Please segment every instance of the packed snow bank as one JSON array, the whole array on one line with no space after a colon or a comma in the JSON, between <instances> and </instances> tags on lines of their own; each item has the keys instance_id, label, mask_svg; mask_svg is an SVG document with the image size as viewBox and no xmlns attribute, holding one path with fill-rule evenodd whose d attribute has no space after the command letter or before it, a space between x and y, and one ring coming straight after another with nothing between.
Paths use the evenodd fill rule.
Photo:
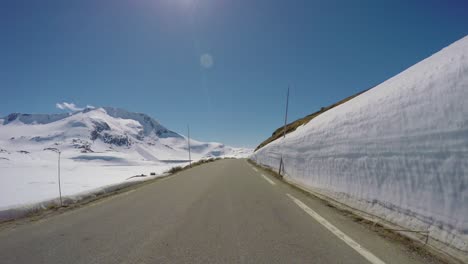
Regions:
<instances>
[{"instance_id":1,"label":"packed snow bank","mask_svg":"<svg viewBox=\"0 0 468 264\"><path fill-rule=\"evenodd\" d=\"M0 162L0 211L16 208L23 208L35 204L55 199L59 196L58 186L57 163L57 153L38 153L24 154L24 159L29 158L31 160L21 160L18 158L12 161ZM61 190L63 196L70 196L92 192L99 188L126 182L134 181L134 178L128 179L133 176L143 174L148 175L152 172L161 175L174 166L188 164L188 163L173 164L163 163L141 163L133 165L106 162L84 161L78 161L68 158L65 152L62 158L61 163Z\"/></svg>"},{"instance_id":2,"label":"packed snow bank","mask_svg":"<svg viewBox=\"0 0 468 264\"><path fill-rule=\"evenodd\" d=\"M295 181L347 205L374 215L412 230L429 230L430 237L464 253L468 252L468 37L466 37L354 99L322 114L283 138L277 140L256 151L251 158L258 163L278 170L281 156L284 162L284 174Z\"/></svg>"},{"instance_id":3,"label":"packed snow bank","mask_svg":"<svg viewBox=\"0 0 468 264\"><path fill-rule=\"evenodd\" d=\"M136 184L145 181L157 178L158 177L167 176L165 174L154 176L142 176L132 177L124 181L103 186L97 187L73 194L69 191L62 196L62 201L63 205L69 205L77 203L81 201L95 198L102 195L111 193ZM27 203L20 206L16 206L6 209L0 209L0 222L21 218L51 207L60 205L60 201L58 197L47 200L42 200L38 202L36 196L32 203ZM50 196L54 198L54 195Z\"/></svg>"}]
</instances>

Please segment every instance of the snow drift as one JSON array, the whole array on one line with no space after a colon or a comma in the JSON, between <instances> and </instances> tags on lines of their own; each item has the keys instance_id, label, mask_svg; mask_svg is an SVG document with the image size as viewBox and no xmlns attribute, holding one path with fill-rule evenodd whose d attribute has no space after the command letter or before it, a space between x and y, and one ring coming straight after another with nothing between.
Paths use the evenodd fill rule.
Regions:
<instances>
[{"instance_id":1,"label":"snow drift","mask_svg":"<svg viewBox=\"0 0 468 264\"><path fill-rule=\"evenodd\" d=\"M412 230L429 230L430 237L466 254L468 250L468 40L467 36L374 88L355 98L322 114L283 138L274 141L255 152L251 158L259 164L278 169L281 155L285 164L284 172L287 177L300 184L354 208L377 216L391 222Z\"/></svg>"}]
</instances>

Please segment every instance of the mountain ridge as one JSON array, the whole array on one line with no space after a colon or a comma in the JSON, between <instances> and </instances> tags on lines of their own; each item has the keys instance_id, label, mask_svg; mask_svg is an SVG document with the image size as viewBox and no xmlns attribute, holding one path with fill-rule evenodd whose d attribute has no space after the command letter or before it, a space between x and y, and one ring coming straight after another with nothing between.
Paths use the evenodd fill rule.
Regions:
<instances>
[{"instance_id":1,"label":"mountain ridge","mask_svg":"<svg viewBox=\"0 0 468 264\"><path fill-rule=\"evenodd\" d=\"M110 107L101 107L97 108L88 108L70 113L56 114L36 114L12 113L0 119L0 146L9 147L21 146L22 150L28 151L28 144L39 145L44 149L59 146L66 150L71 148L79 149L81 153L106 152L115 151L125 152L132 151L139 153L142 159L151 161L160 160L167 160L173 158L181 160L188 151L186 137L167 128L147 114L128 111L122 108ZM226 146L220 143L212 142L201 142L191 139L192 149L195 159L229 155L241 149Z\"/></svg>"}]
</instances>

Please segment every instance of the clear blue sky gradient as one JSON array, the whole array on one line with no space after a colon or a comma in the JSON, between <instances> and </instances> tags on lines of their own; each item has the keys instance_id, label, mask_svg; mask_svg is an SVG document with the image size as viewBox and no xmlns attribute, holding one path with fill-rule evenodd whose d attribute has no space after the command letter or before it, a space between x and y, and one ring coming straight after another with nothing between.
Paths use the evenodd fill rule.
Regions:
<instances>
[{"instance_id":1,"label":"clear blue sky gradient","mask_svg":"<svg viewBox=\"0 0 468 264\"><path fill-rule=\"evenodd\" d=\"M171 129L183 133L190 122L193 137L205 141L216 141L237 146L255 146L282 125L286 87L291 84L290 120L299 118L350 95L378 84L468 34L468 1L435 1L344 1L316 0L294 1L252 0L130 0L29 1L15 0L0 2L0 114L5 115L11 112L36 113L61 112L54 106L58 102L72 102L78 105L113 106L149 114ZM214 64L209 70L200 66L200 55L210 53L214 58Z\"/></svg>"}]
</instances>

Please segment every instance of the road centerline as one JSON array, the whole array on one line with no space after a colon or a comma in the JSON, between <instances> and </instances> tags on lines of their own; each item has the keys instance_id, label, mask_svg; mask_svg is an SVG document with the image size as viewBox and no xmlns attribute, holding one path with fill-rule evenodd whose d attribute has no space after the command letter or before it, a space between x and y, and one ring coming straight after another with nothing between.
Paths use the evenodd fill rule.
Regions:
<instances>
[{"instance_id":1,"label":"road centerline","mask_svg":"<svg viewBox=\"0 0 468 264\"><path fill-rule=\"evenodd\" d=\"M294 201L297 205L318 222L326 228L336 236L343 241L361 255L368 260L371 264L386 264L383 261L366 249L359 244L340 230L301 201L293 196L287 192L287 196Z\"/></svg>"}]
</instances>

